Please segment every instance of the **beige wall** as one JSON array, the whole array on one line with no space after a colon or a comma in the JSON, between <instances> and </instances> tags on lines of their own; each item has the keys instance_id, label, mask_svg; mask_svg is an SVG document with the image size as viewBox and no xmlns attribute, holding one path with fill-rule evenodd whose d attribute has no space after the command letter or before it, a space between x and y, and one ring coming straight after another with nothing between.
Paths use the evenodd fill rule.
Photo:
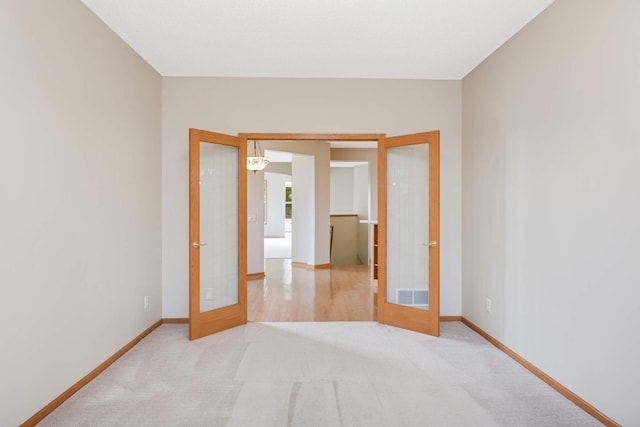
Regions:
<instances>
[{"instance_id":1,"label":"beige wall","mask_svg":"<svg viewBox=\"0 0 640 427\"><path fill-rule=\"evenodd\" d=\"M161 317L161 77L78 1L18 0L1 2L0 11L0 217L0 425L13 426L26 420ZM143 296L149 296L149 309L143 309Z\"/></svg>"},{"instance_id":2,"label":"beige wall","mask_svg":"<svg viewBox=\"0 0 640 427\"><path fill-rule=\"evenodd\" d=\"M312 265L317 265L329 263L329 187L323 184L329 181L329 170L330 148L326 142L318 141L263 141L262 146L268 150L294 153L302 156L293 156L292 168L292 192L297 201L292 205L292 261ZM255 234L249 233L248 239L250 248L253 240L258 244L263 241L263 234ZM257 255L249 251L248 255L249 261ZM248 192L249 200L257 195ZM303 197L305 201L305 206L299 203Z\"/></svg>"},{"instance_id":3,"label":"beige wall","mask_svg":"<svg viewBox=\"0 0 640 427\"><path fill-rule=\"evenodd\" d=\"M369 205L370 216L369 220L377 220L378 210L377 198L378 194L377 167L377 148L366 149L346 148L333 148L331 151L331 160L340 161L366 161L368 165L369 184L370 188L369 195L370 196Z\"/></svg>"},{"instance_id":4,"label":"beige wall","mask_svg":"<svg viewBox=\"0 0 640 427\"><path fill-rule=\"evenodd\" d=\"M365 192L367 200L354 200L355 213L359 214L359 220L377 221L378 209L377 199L378 195L377 172L377 149L333 148L331 151L331 160L344 161L367 161L367 165L362 165L354 167L354 194ZM372 224L366 223L360 223L358 227L358 256L361 264L369 265L373 255L373 247L371 243L373 240L373 228Z\"/></svg>"},{"instance_id":5,"label":"beige wall","mask_svg":"<svg viewBox=\"0 0 640 427\"><path fill-rule=\"evenodd\" d=\"M170 77L163 80L163 316L168 317L186 317L188 313L188 159L187 135L189 126L230 134L242 132L357 133L384 133L396 135L435 129L441 130L441 160L442 276L442 315L460 315L460 222L461 184L460 159L461 81L330 79L190 78ZM318 246L315 253L321 253L322 247Z\"/></svg>"},{"instance_id":6,"label":"beige wall","mask_svg":"<svg viewBox=\"0 0 640 427\"><path fill-rule=\"evenodd\" d=\"M264 226L264 237L285 237L285 203L286 183L291 181L290 170L288 174L274 173L268 172L264 172L264 179L267 183L267 222ZM292 163L288 163L289 169Z\"/></svg>"},{"instance_id":7,"label":"beige wall","mask_svg":"<svg viewBox=\"0 0 640 427\"><path fill-rule=\"evenodd\" d=\"M640 1L558 0L463 80L463 315L608 415L624 425L640 425L640 413L636 406L640 376L637 364L640 359L640 335L637 330L640 295L640 193L637 188L640 181L640 122L637 117L640 111ZM492 313L485 311L486 297L492 299Z\"/></svg>"},{"instance_id":8,"label":"beige wall","mask_svg":"<svg viewBox=\"0 0 640 427\"><path fill-rule=\"evenodd\" d=\"M247 233L248 237L247 242L247 274L264 273L264 214L263 195L265 174L263 170L255 173L247 171L247 201Z\"/></svg>"},{"instance_id":9,"label":"beige wall","mask_svg":"<svg viewBox=\"0 0 640 427\"><path fill-rule=\"evenodd\" d=\"M330 167L330 214L351 214L355 213L354 206L354 200L353 167Z\"/></svg>"},{"instance_id":10,"label":"beige wall","mask_svg":"<svg viewBox=\"0 0 640 427\"><path fill-rule=\"evenodd\" d=\"M330 220L330 224L333 228L333 236L331 248L331 259L330 261L333 266L344 265L355 265L359 264L358 253L358 219L357 215L347 216L339 215L331 215Z\"/></svg>"},{"instance_id":11,"label":"beige wall","mask_svg":"<svg viewBox=\"0 0 640 427\"><path fill-rule=\"evenodd\" d=\"M318 176L318 161L316 156L297 154L292 155L292 200L296 200L292 204L292 226L291 257L293 262L315 265L329 262L329 245L328 232L329 228L328 207L328 191L325 196L323 206L317 206L318 194L316 185ZM326 245L322 261L317 261L316 244L320 238ZM317 226L320 221L325 225L323 229L324 233L320 233ZM328 155L328 147L326 150Z\"/></svg>"}]
</instances>

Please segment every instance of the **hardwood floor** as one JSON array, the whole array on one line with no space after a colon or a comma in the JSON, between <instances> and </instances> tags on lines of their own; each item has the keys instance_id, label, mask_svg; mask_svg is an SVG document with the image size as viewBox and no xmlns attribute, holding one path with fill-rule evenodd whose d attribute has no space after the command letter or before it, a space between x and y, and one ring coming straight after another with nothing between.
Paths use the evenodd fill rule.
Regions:
<instances>
[{"instance_id":1,"label":"hardwood floor","mask_svg":"<svg viewBox=\"0 0 640 427\"><path fill-rule=\"evenodd\" d=\"M330 269L311 270L302 267L292 266L290 259L265 259L265 278L248 281L248 321L374 321L373 295L377 288L377 283L371 281L368 266L363 265L351 266L334 266Z\"/></svg>"}]
</instances>

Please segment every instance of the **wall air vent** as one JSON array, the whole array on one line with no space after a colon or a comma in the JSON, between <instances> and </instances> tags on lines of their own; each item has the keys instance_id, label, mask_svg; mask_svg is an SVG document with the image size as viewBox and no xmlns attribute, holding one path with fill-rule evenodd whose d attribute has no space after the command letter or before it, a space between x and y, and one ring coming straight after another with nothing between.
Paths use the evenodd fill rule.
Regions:
<instances>
[{"instance_id":1,"label":"wall air vent","mask_svg":"<svg viewBox=\"0 0 640 427\"><path fill-rule=\"evenodd\" d=\"M418 289L396 289L396 300L397 304L421 308L428 308L428 290Z\"/></svg>"}]
</instances>

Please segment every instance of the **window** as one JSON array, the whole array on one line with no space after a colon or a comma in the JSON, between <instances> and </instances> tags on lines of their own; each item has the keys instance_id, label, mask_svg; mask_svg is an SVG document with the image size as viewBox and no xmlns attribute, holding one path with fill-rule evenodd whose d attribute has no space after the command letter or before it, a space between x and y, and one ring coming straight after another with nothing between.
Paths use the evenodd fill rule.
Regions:
<instances>
[{"instance_id":1,"label":"window","mask_svg":"<svg viewBox=\"0 0 640 427\"><path fill-rule=\"evenodd\" d=\"M292 219L292 186L291 182L286 182L285 185L285 219Z\"/></svg>"}]
</instances>

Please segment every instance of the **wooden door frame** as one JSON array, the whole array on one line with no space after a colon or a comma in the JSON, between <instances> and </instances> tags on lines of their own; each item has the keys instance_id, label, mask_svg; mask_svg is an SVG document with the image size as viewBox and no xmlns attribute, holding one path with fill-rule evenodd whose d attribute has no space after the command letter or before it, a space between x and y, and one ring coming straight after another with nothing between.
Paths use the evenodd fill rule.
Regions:
<instances>
[{"instance_id":1,"label":"wooden door frame","mask_svg":"<svg viewBox=\"0 0 640 427\"><path fill-rule=\"evenodd\" d=\"M350 133L346 134L334 133L325 134L321 133L239 133L238 135L241 139L248 140L263 140L267 141L271 140L294 141L352 141L354 142L377 141L382 138L386 138L386 134L373 133L369 134Z\"/></svg>"}]
</instances>

